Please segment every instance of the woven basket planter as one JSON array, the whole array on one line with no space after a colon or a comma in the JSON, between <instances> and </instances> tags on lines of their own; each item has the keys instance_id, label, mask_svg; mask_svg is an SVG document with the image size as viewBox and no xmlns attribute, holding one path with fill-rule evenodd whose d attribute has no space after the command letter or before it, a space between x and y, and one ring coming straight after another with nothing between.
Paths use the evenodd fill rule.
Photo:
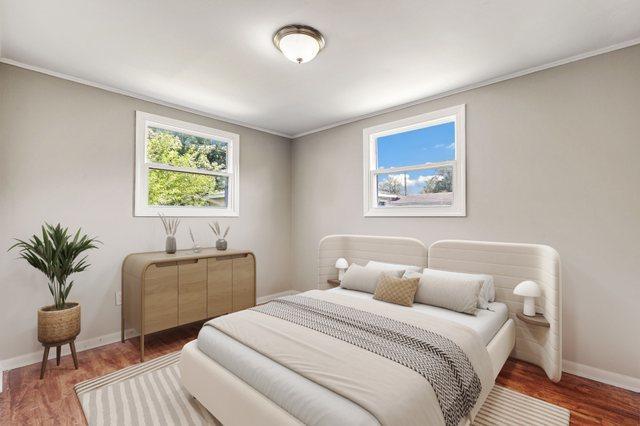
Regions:
<instances>
[{"instance_id":1,"label":"woven basket planter","mask_svg":"<svg viewBox=\"0 0 640 426\"><path fill-rule=\"evenodd\" d=\"M80 333L81 327L80 318L81 320L81 312L79 303L67 303L64 310L56 310L54 306L43 307L38 310L38 340L44 344L48 344L68 341L74 338Z\"/></svg>"}]
</instances>

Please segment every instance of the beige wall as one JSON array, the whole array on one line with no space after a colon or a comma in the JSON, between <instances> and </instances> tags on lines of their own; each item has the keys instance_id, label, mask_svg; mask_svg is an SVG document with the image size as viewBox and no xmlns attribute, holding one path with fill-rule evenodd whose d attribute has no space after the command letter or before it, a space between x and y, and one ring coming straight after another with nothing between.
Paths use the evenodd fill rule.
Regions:
<instances>
[{"instance_id":1,"label":"beige wall","mask_svg":"<svg viewBox=\"0 0 640 426\"><path fill-rule=\"evenodd\" d=\"M36 309L51 300L44 277L16 257L16 253L6 253L11 237L26 237L37 231L42 221L61 222L72 227L81 226L86 232L97 235L104 244L99 250L90 253L91 269L76 276L71 299L82 303L82 330L80 341L119 331L120 307L114 305L114 294L120 285L120 266L126 253L164 249L164 234L159 218L133 218L134 150L134 119L136 109L238 133L240 137L240 218L220 218L221 223L233 225L228 238L231 247L253 249L257 258L257 294L261 296L290 289L291 153L290 140L260 132L6 65L0 65L0 360L40 350L36 337ZM207 223L214 219L205 218L184 218L177 236L179 248L189 248L188 225L201 242L211 245L214 240Z\"/></svg>"},{"instance_id":2,"label":"beige wall","mask_svg":"<svg viewBox=\"0 0 640 426\"><path fill-rule=\"evenodd\" d=\"M582 364L630 376L640 377L640 83L640 45L622 50L345 125L301 138L293 142L293 245L294 285L297 290L311 289L315 283L318 240L327 234L347 233L417 237L428 245L439 239L452 238L549 244L561 253L563 264L563 337L564 358ZM364 218L362 210L362 128L462 103L467 104L467 216L463 218Z\"/></svg>"}]
</instances>

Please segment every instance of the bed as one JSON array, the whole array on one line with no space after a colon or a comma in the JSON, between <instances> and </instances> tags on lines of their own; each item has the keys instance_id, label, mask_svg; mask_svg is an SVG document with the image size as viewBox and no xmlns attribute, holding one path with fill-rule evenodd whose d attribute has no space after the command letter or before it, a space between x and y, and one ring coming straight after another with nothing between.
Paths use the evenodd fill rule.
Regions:
<instances>
[{"instance_id":1,"label":"bed","mask_svg":"<svg viewBox=\"0 0 640 426\"><path fill-rule=\"evenodd\" d=\"M319 247L318 289L305 294L312 298L349 305L377 313L381 312L408 321L442 323L456 332L472 336L464 348L474 365L482 365L482 391L469 415L459 421L467 425L478 410L507 358L511 355L541 365L553 381L559 380L561 370L559 258L554 250L547 246L463 241L438 241L428 249L418 240L407 238L337 235L324 238ZM259 345L255 348L253 339L261 340L263 316L253 323L249 315L249 322L223 330L204 326L197 340L184 346L180 366L184 387L224 424L336 424L349 418L349 424L376 424L397 422L404 414L403 423L444 423L443 417L434 410L411 411L417 406L426 406L438 398L428 392L410 392L416 398L401 398L404 388L411 389L409 377L400 389L373 390L393 386L390 364L379 364L382 378L354 374L360 381L349 382L346 391L336 391L333 380L340 374L341 386L345 386L345 378L360 367L349 358L353 346L346 343L335 350L324 350L325 341L315 341L303 334L295 345L309 346L306 358L290 360L287 351L278 352L277 347L287 345L297 332L297 328L286 329L276 322L274 334L264 338L263 346L276 345L266 357ZM330 287L326 282L337 274L333 265L338 257L345 257L351 263L365 264L369 260L408 264L444 270L493 274L496 285L496 302L475 317L427 305L415 304L410 308L389 308L372 299L371 294ZM537 308L551 323L548 329L534 329L516 320L515 312L523 307L519 300L511 295L511 289L523 279L532 279L540 283L544 293ZM379 407L388 403L381 397L386 391L403 401L387 404L388 413ZM399 366L393 374L401 376L406 368ZM371 362L380 362L374 355ZM421 384L414 382L414 390Z\"/></svg>"}]
</instances>

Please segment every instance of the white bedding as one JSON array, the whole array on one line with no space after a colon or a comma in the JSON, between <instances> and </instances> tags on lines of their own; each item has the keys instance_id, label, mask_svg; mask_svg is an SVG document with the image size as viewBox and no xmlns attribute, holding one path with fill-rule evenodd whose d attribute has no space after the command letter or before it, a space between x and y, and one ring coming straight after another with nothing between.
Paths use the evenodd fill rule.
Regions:
<instances>
[{"instance_id":1,"label":"white bedding","mask_svg":"<svg viewBox=\"0 0 640 426\"><path fill-rule=\"evenodd\" d=\"M358 405L324 387L313 382L237 341L214 328L205 326L200 331L197 342L198 349L236 376L289 413L307 425L326 426L341 424L344 419L349 419L349 424L356 426L369 426L380 425L375 417Z\"/></svg>"},{"instance_id":2,"label":"white bedding","mask_svg":"<svg viewBox=\"0 0 640 426\"><path fill-rule=\"evenodd\" d=\"M353 425L378 425L378 421L370 413L351 401L313 382L226 335L213 327L203 327L198 337L198 347L204 353L305 424L328 425L339 423L340 419L349 418ZM477 332L485 345L489 342L506 321L508 317L506 305L499 303L492 303L493 311L480 311L477 316L467 315L428 305L416 304L407 309L424 312L465 325ZM327 291L363 299L372 299L372 294L338 288Z\"/></svg>"},{"instance_id":3,"label":"white bedding","mask_svg":"<svg viewBox=\"0 0 640 426\"><path fill-rule=\"evenodd\" d=\"M508 308L506 304L499 302L491 302L488 310L483 310L479 309L476 316L461 313L433 306L415 303L410 309L423 312L464 325L472 329L478 333L486 347L504 324L509 319ZM337 287L328 291L365 299L373 299L373 294L350 290Z\"/></svg>"}]
</instances>

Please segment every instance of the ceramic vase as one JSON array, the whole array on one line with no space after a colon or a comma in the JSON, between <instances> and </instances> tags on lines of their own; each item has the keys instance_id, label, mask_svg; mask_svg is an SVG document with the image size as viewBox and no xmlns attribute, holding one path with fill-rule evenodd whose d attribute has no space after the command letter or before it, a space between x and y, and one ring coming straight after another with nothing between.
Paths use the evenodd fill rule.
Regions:
<instances>
[{"instance_id":1,"label":"ceramic vase","mask_svg":"<svg viewBox=\"0 0 640 426\"><path fill-rule=\"evenodd\" d=\"M176 241L175 236L169 234L166 238L166 253L171 254L175 253L176 251Z\"/></svg>"}]
</instances>

